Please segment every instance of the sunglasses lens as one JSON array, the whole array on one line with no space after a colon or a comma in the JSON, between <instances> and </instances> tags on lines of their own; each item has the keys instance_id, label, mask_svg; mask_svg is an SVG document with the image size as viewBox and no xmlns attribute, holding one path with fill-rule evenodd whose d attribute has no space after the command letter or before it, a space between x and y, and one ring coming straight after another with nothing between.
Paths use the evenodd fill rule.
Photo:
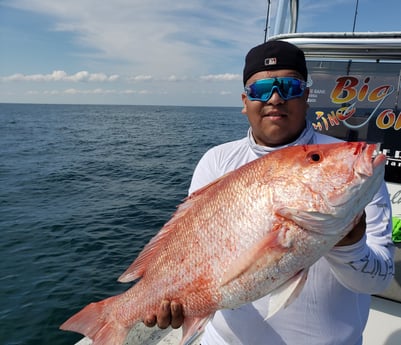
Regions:
<instances>
[{"instance_id":1,"label":"sunglasses lens","mask_svg":"<svg viewBox=\"0 0 401 345\"><path fill-rule=\"evenodd\" d=\"M269 100L275 89L279 94L282 99L287 100L294 98L301 97L306 87L306 83L303 81L295 78L287 77L278 77L276 78L271 78L258 80L254 83L247 87L245 87L245 91L247 95L250 100L266 101Z\"/></svg>"},{"instance_id":2,"label":"sunglasses lens","mask_svg":"<svg viewBox=\"0 0 401 345\"><path fill-rule=\"evenodd\" d=\"M274 79L261 79L263 80L259 80L252 84L248 87L248 93L247 91L248 97L252 100L265 100L267 101L271 96L273 88Z\"/></svg>"}]
</instances>

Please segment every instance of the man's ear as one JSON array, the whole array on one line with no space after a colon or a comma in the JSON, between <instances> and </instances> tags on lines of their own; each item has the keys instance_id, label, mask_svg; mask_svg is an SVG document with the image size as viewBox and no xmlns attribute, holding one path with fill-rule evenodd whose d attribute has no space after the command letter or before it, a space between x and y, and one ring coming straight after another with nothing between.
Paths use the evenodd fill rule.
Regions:
<instances>
[{"instance_id":1,"label":"man's ear","mask_svg":"<svg viewBox=\"0 0 401 345\"><path fill-rule=\"evenodd\" d=\"M309 96L310 90L310 89L311 88L307 87L304 92L304 96L303 94L305 101L307 101Z\"/></svg>"},{"instance_id":2,"label":"man's ear","mask_svg":"<svg viewBox=\"0 0 401 345\"><path fill-rule=\"evenodd\" d=\"M242 114L246 115L247 113L247 97L246 93L242 93L241 96L242 101L243 105L243 107L241 111Z\"/></svg>"}]
</instances>

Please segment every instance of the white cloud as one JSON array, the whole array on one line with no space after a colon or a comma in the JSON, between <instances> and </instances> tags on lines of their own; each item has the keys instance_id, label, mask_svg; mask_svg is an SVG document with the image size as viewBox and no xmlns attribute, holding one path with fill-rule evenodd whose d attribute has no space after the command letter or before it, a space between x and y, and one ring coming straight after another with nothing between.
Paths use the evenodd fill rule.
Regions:
<instances>
[{"instance_id":1,"label":"white cloud","mask_svg":"<svg viewBox=\"0 0 401 345\"><path fill-rule=\"evenodd\" d=\"M79 90L72 88L68 88L70 89L67 89L63 92L66 94L73 94L71 95L79 94L80 92Z\"/></svg>"},{"instance_id":2,"label":"white cloud","mask_svg":"<svg viewBox=\"0 0 401 345\"><path fill-rule=\"evenodd\" d=\"M208 81L240 81L242 80L242 76L238 74L234 74L226 73L224 74L209 75L201 76L200 78L201 80Z\"/></svg>"},{"instance_id":3,"label":"white cloud","mask_svg":"<svg viewBox=\"0 0 401 345\"><path fill-rule=\"evenodd\" d=\"M26 91L26 95L63 95L61 94L68 95L112 95L110 94L119 95L131 95L135 94L140 95L160 93L165 93L167 92L151 91L143 89L141 90L125 89L121 90L117 89L106 89L102 88L84 89L72 88L68 88L63 90L30 90Z\"/></svg>"},{"instance_id":4,"label":"white cloud","mask_svg":"<svg viewBox=\"0 0 401 345\"><path fill-rule=\"evenodd\" d=\"M164 80L166 80L172 82L174 82L185 81L189 79L185 76L181 77L175 75L171 75L169 76Z\"/></svg>"},{"instance_id":5,"label":"white cloud","mask_svg":"<svg viewBox=\"0 0 401 345\"><path fill-rule=\"evenodd\" d=\"M72 75L69 75L65 72L61 70L56 70L49 74L36 74L26 75L19 73L4 77L0 79L5 82L9 81L13 81L20 82L18 81L41 82L56 82L60 81L67 82L104 82L108 81L111 82L115 81L119 79L119 75L112 75L108 76L103 73L90 73L86 71L81 71L76 73Z\"/></svg>"},{"instance_id":6,"label":"white cloud","mask_svg":"<svg viewBox=\"0 0 401 345\"><path fill-rule=\"evenodd\" d=\"M114 75L108 76L106 74L102 73L94 73L86 76L87 80L90 81L98 82L111 81L115 81L119 79L119 77L118 75Z\"/></svg>"},{"instance_id":7,"label":"white cloud","mask_svg":"<svg viewBox=\"0 0 401 345\"><path fill-rule=\"evenodd\" d=\"M53 73L49 74L36 74L26 75L19 73L4 77L1 78L2 81L18 81L16 82L23 81L41 82L48 81L59 81L66 78L66 73L62 71L54 71Z\"/></svg>"},{"instance_id":8,"label":"white cloud","mask_svg":"<svg viewBox=\"0 0 401 345\"><path fill-rule=\"evenodd\" d=\"M87 71L82 71L69 75L65 72L61 70L56 70L49 74L36 74L26 75L19 73L8 76L1 77L0 80L4 82L72 82L76 83L81 82L99 82L97 83L121 81L134 82L146 82L159 81L176 82L192 80L196 80L198 78L189 78L186 76L171 75L164 78L158 78L148 75L129 76L124 78L119 75L111 75L109 76L103 73L90 73ZM234 74L227 73L223 74L213 74L199 76L199 80L212 82L227 81L241 81L243 77L239 74Z\"/></svg>"},{"instance_id":9,"label":"white cloud","mask_svg":"<svg viewBox=\"0 0 401 345\"><path fill-rule=\"evenodd\" d=\"M141 82L142 81L148 81L153 80L153 77L150 75L137 75L139 76L129 77L126 79L129 81L135 81L133 82L137 81Z\"/></svg>"},{"instance_id":10,"label":"white cloud","mask_svg":"<svg viewBox=\"0 0 401 345\"><path fill-rule=\"evenodd\" d=\"M77 94L86 95L90 94L95 95L103 95L114 94L118 93L118 91L111 89L104 89L100 88L92 89L80 89L70 88L63 91L64 94L79 95Z\"/></svg>"}]
</instances>

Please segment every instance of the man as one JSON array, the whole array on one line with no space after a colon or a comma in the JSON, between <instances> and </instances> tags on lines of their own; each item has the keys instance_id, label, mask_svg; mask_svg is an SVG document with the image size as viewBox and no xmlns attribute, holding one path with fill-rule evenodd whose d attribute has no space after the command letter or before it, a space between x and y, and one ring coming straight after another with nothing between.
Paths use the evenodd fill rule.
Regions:
<instances>
[{"instance_id":1,"label":"man","mask_svg":"<svg viewBox=\"0 0 401 345\"><path fill-rule=\"evenodd\" d=\"M234 310L218 310L213 319L207 324L201 345L223 345L258 344L277 345L281 344L300 345L329 344L362 345L362 335L368 316L371 294L380 292L386 288L393 275L393 263L394 248L391 241L391 208L385 182L365 210L365 214L355 228L326 255L316 262L310 269L305 287L295 301L265 321L269 295ZM306 120L307 102L309 91L307 87L307 69L303 52L295 46L283 41L271 41L251 49L246 58L243 78L245 91L242 95L243 107L242 113L247 115L250 125L247 137L212 148L202 157L195 170L190 188L191 193L226 173L270 152L288 146L308 144L320 144L338 141L334 138L315 132ZM164 301L157 316L149 315L145 322L149 327L158 324L162 329L170 325L175 328L181 326L183 318L182 306L174 302Z\"/></svg>"}]
</instances>

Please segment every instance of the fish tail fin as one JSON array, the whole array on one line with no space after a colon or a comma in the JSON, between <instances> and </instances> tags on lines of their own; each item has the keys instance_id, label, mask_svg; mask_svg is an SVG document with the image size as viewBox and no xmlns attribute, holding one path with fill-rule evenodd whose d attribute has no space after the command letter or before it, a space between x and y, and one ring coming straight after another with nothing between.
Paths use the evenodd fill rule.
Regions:
<instances>
[{"instance_id":1,"label":"fish tail fin","mask_svg":"<svg viewBox=\"0 0 401 345\"><path fill-rule=\"evenodd\" d=\"M72 331L83 334L92 340L92 345L122 345L130 329L119 323L107 311L107 306L113 303L113 299L118 296L114 296L98 302L89 304L62 324L60 327L61 330Z\"/></svg>"}]
</instances>

